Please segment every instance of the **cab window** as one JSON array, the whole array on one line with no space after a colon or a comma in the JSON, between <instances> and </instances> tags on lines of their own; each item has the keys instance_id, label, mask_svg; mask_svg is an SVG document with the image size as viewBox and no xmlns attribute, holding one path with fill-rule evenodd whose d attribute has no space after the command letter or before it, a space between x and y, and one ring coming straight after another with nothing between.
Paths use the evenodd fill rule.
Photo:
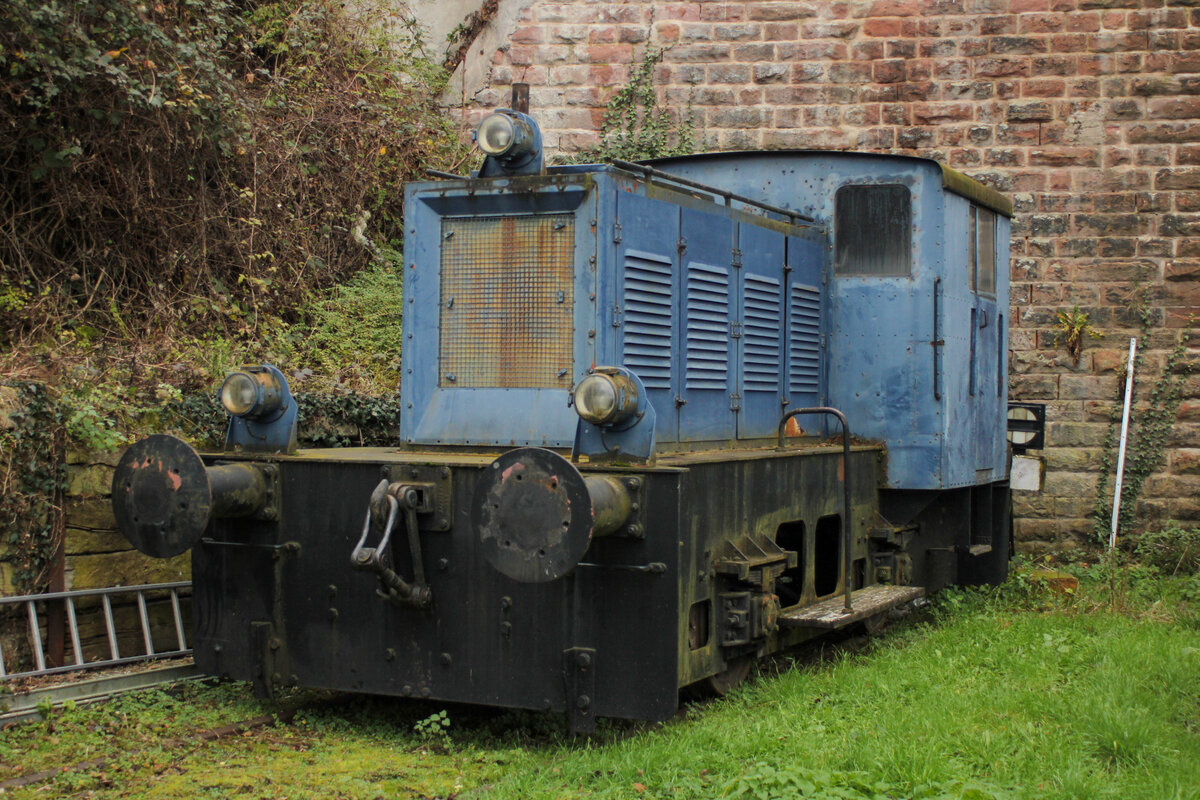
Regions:
<instances>
[{"instance_id":1,"label":"cab window","mask_svg":"<svg viewBox=\"0 0 1200 800\"><path fill-rule=\"evenodd\" d=\"M991 296L995 295L995 239L996 215L993 211L972 205L970 208L969 233L970 250L968 264L971 291Z\"/></svg>"},{"instance_id":2,"label":"cab window","mask_svg":"<svg viewBox=\"0 0 1200 800\"><path fill-rule=\"evenodd\" d=\"M841 186L835 195L835 240L834 271L839 275L882 276L907 276L911 274L911 204L909 188L898 185L874 185L870 186Z\"/></svg>"}]
</instances>

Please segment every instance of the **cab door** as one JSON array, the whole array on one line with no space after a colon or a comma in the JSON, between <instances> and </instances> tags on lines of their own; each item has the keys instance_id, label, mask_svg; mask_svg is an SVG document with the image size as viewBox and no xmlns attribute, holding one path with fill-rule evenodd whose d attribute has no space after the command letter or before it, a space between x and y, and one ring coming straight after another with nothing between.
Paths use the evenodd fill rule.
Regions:
<instances>
[{"instance_id":1,"label":"cab door","mask_svg":"<svg viewBox=\"0 0 1200 800\"><path fill-rule=\"evenodd\" d=\"M1002 376L1004 336L1004 311L997 302L996 245L997 215L991 210L971 204L969 224L970 260L968 265L970 280L970 364L968 392L972 409L973 457L975 471L990 470L996 466L994 430L1000 419L1003 394Z\"/></svg>"}]
</instances>

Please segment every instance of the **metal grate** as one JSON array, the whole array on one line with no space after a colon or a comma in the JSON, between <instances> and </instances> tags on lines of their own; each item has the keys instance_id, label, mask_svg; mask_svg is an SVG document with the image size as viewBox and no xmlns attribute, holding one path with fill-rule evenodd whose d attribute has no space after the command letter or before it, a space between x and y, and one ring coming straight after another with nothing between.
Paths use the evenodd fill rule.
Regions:
<instances>
[{"instance_id":1,"label":"metal grate","mask_svg":"<svg viewBox=\"0 0 1200 800\"><path fill-rule=\"evenodd\" d=\"M573 310L574 218L573 214L448 218L442 220L440 358L439 386L471 388L570 388L573 369Z\"/></svg>"},{"instance_id":2,"label":"metal grate","mask_svg":"<svg viewBox=\"0 0 1200 800\"><path fill-rule=\"evenodd\" d=\"M694 262L687 267L686 336L686 389L723 389L727 388L729 352L729 319L728 272L726 268Z\"/></svg>"},{"instance_id":3,"label":"metal grate","mask_svg":"<svg viewBox=\"0 0 1200 800\"><path fill-rule=\"evenodd\" d=\"M672 260L654 254L630 251L625 257L624 294L625 315L623 353L623 363L641 378L648 389L669 389L671 385L672 359Z\"/></svg>"},{"instance_id":4,"label":"metal grate","mask_svg":"<svg viewBox=\"0 0 1200 800\"><path fill-rule=\"evenodd\" d=\"M780 385L781 297L781 282L777 279L748 273L745 278L744 295L744 355L745 389L753 391L778 391Z\"/></svg>"},{"instance_id":5,"label":"metal grate","mask_svg":"<svg viewBox=\"0 0 1200 800\"><path fill-rule=\"evenodd\" d=\"M815 287L796 284L791 287L790 303L789 392L796 394L814 394L819 392L820 358L820 291Z\"/></svg>"}]
</instances>

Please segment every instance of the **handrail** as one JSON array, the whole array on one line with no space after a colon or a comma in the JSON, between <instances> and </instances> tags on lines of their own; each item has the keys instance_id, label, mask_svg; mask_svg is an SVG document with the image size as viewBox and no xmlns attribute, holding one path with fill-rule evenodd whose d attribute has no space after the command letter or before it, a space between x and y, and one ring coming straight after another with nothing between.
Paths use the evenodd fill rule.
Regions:
<instances>
[{"instance_id":1,"label":"handrail","mask_svg":"<svg viewBox=\"0 0 1200 800\"><path fill-rule=\"evenodd\" d=\"M611 163L618 168L628 171L637 171L652 177L686 187L696 189L723 198L727 201L733 200L782 216L792 219L793 223L798 220L808 223L817 223L815 218L783 207L775 206L738 194L677 176L655 168L614 158Z\"/></svg>"},{"instance_id":2,"label":"handrail","mask_svg":"<svg viewBox=\"0 0 1200 800\"><path fill-rule=\"evenodd\" d=\"M940 320L941 278L935 278L933 298L933 337L931 343L933 350L933 384L935 401L941 401L940 381L941 369L941 352L939 348L944 346L944 340L941 335Z\"/></svg>"},{"instance_id":3,"label":"handrail","mask_svg":"<svg viewBox=\"0 0 1200 800\"><path fill-rule=\"evenodd\" d=\"M843 458L842 481L843 503L843 556L845 611L852 612L852 556L851 552L852 538L852 522L850 496L851 481L850 477L851 473L849 461L851 436L846 417L840 410L830 407L808 407L789 410L783 416L778 426L777 441L777 450L785 450L785 431L787 422L794 417L803 414L823 414L835 416L841 423L843 435Z\"/></svg>"}]
</instances>

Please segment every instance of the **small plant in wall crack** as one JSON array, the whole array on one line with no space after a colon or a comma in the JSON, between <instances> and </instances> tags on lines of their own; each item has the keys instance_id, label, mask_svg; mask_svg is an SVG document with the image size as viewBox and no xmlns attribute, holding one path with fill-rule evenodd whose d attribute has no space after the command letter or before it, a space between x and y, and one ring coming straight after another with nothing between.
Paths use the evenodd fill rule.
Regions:
<instances>
[{"instance_id":1,"label":"small plant in wall crack","mask_svg":"<svg viewBox=\"0 0 1200 800\"><path fill-rule=\"evenodd\" d=\"M1056 336L1056 342L1065 346L1074 366L1079 366L1085 338L1100 338L1102 332L1093 327L1090 322L1090 314L1076 305L1069 311L1057 311Z\"/></svg>"}]
</instances>

